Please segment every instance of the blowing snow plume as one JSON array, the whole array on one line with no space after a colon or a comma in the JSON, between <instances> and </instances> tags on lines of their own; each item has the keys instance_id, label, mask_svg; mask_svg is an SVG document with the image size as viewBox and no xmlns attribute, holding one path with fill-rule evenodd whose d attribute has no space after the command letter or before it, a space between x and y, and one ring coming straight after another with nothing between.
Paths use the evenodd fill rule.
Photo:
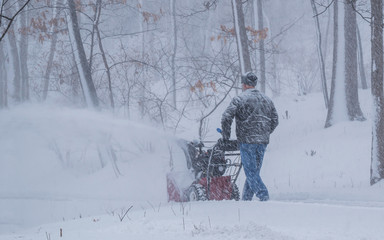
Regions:
<instances>
[{"instance_id":1,"label":"blowing snow plume","mask_svg":"<svg viewBox=\"0 0 384 240\"><path fill-rule=\"evenodd\" d=\"M108 114L84 110L77 110L65 108L55 108L29 105L17 107L13 110L0 112L0 150L1 156L0 181L6 183L0 190L0 195L12 198L86 198L121 199L155 201L166 201L166 185L165 174L169 170L170 152L174 139L155 129L126 120L116 118Z\"/></svg>"}]
</instances>

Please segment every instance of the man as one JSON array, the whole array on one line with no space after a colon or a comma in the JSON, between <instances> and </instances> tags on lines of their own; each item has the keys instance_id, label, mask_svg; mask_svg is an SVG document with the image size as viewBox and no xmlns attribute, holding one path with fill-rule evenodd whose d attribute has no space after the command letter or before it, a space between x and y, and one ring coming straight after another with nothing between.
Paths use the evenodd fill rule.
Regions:
<instances>
[{"instance_id":1,"label":"man","mask_svg":"<svg viewBox=\"0 0 384 240\"><path fill-rule=\"evenodd\" d=\"M253 72L249 72L244 75L241 78L243 92L238 96L232 99L230 104L223 114L221 122L222 126L222 133L223 141L227 141L230 137L233 118L236 118L236 134L240 149L241 158L245 173L246 179L243 191L242 200L252 200L254 193L262 201L269 201L269 194L267 189L260 176L260 171L262 164L265 151L268 143L270 135L278 125L278 116L273 103L267 96L255 89L257 82L257 77Z\"/></svg>"}]
</instances>

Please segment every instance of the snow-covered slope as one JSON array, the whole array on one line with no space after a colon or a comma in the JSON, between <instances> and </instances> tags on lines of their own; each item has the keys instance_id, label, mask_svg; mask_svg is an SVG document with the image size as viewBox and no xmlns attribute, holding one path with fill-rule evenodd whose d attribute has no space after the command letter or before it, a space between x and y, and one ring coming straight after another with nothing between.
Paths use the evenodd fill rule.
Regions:
<instances>
[{"instance_id":1,"label":"snow-covered slope","mask_svg":"<svg viewBox=\"0 0 384 240\"><path fill-rule=\"evenodd\" d=\"M280 124L273 135L265 156L262 176L271 193L271 202L238 202L232 201L183 203L167 203L165 175L169 168L169 151L176 152L176 159L182 159L182 153L176 151L175 138L152 127L118 118L106 113L34 105L20 106L14 109L0 112L0 239L26 238L31 239L58 238L59 230L63 228L63 239L255 239L384 239L384 193L384 184L380 183L373 187L369 186L371 128L370 115L370 91L362 91L360 95L362 108L368 120L364 122L344 122L327 129L323 129L326 113L320 94L295 97L281 97L274 100L280 116ZM186 131L178 135L194 137L192 131L197 132L197 122L184 123ZM220 121L220 111L210 119L209 129L216 129ZM238 183L241 191L245 176L241 173ZM175 161L176 167L183 169L185 161ZM118 217L132 206L121 223ZM208 137L214 140L219 137L212 131Z\"/></svg>"}]
</instances>

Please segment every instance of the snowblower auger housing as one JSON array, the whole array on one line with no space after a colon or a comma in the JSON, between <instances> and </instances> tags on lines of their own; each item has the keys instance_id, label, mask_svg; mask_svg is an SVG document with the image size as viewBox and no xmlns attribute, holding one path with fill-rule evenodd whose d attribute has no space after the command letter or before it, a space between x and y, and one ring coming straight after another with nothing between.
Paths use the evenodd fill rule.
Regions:
<instances>
[{"instance_id":1,"label":"snowblower auger housing","mask_svg":"<svg viewBox=\"0 0 384 240\"><path fill-rule=\"evenodd\" d=\"M216 142L210 147L204 146L210 142L193 142L181 141L179 145L183 149L187 162L187 170L184 174L189 173L193 175L194 179L190 184L181 183L180 172L176 172L172 171L167 174L167 182L168 200L179 202L193 201L214 200L239 200L240 194L236 182L242 166L241 163L239 148L236 140L231 140L227 141L220 141Z\"/></svg>"}]
</instances>

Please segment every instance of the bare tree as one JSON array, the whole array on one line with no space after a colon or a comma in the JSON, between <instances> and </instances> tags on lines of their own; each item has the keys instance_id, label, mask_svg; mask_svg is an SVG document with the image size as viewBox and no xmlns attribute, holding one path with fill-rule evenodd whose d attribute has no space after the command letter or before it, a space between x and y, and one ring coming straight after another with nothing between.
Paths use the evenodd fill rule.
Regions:
<instances>
[{"instance_id":1,"label":"bare tree","mask_svg":"<svg viewBox=\"0 0 384 240\"><path fill-rule=\"evenodd\" d=\"M368 89L368 88L365 71L364 66L363 52L361 39L360 32L359 28L357 26L357 34L358 52L358 58L359 72L361 84L362 89Z\"/></svg>"},{"instance_id":2,"label":"bare tree","mask_svg":"<svg viewBox=\"0 0 384 240\"><path fill-rule=\"evenodd\" d=\"M58 38L59 18L60 13L58 5L62 4L63 0L55 0L57 1L53 1L53 7L54 11L53 16L53 23L51 29L52 34L49 53L46 70L45 71L44 77L43 94L42 99L45 100L47 99L49 89L50 77L53 67L54 57L55 55L57 42Z\"/></svg>"},{"instance_id":3,"label":"bare tree","mask_svg":"<svg viewBox=\"0 0 384 240\"><path fill-rule=\"evenodd\" d=\"M99 26L101 11L102 7L101 2L101 0L97 0L95 12L96 13L95 26L95 30L97 35L98 43L101 54L106 71L107 75L108 84L109 96L111 107L113 110L115 107L114 98L113 96L112 83L110 67L108 63L101 36Z\"/></svg>"},{"instance_id":4,"label":"bare tree","mask_svg":"<svg viewBox=\"0 0 384 240\"><path fill-rule=\"evenodd\" d=\"M328 91L327 86L327 82L325 72L325 66L322 49L322 39L319 21L318 17L318 13L315 2L314 0L310 0L314 16L316 28L317 42L318 51L318 55L320 66L321 77L322 87L325 105L326 108L328 108L329 104Z\"/></svg>"},{"instance_id":5,"label":"bare tree","mask_svg":"<svg viewBox=\"0 0 384 240\"><path fill-rule=\"evenodd\" d=\"M241 0L232 0L232 7L236 37L237 46L240 65L241 74L243 74L247 72L252 70L251 65L248 43L248 38L246 32L244 16L243 8L243 4Z\"/></svg>"},{"instance_id":6,"label":"bare tree","mask_svg":"<svg viewBox=\"0 0 384 240\"><path fill-rule=\"evenodd\" d=\"M7 73L4 58L5 60L5 55L3 49L3 44L4 43L0 42L0 109L7 107L8 103L7 102L8 97L7 94Z\"/></svg>"},{"instance_id":7,"label":"bare tree","mask_svg":"<svg viewBox=\"0 0 384 240\"><path fill-rule=\"evenodd\" d=\"M176 105L177 100L176 91L176 63L177 47L178 40L177 36L177 32L176 11L176 0L170 0L170 4L171 10L173 34L172 33L173 39L173 48L171 60L172 78L172 103L175 109L176 107L177 109L177 103Z\"/></svg>"},{"instance_id":8,"label":"bare tree","mask_svg":"<svg viewBox=\"0 0 384 240\"><path fill-rule=\"evenodd\" d=\"M12 97L15 102L21 102L22 100L22 89L21 78L20 65L19 50L17 44L17 39L15 33L14 27L13 25L9 27L10 31L9 34L7 34L9 46L9 54L12 63L13 69L13 81L12 79L13 85L13 90Z\"/></svg>"},{"instance_id":9,"label":"bare tree","mask_svg":"<svg viewBox=\"0 0 384 240\"><path fill-rule=\"evenodd\" d=\"M69 14L69 18L66 19L70 21L68 25L74 52L75 58L80 76L81 84L84 96L85 101L88 107L92 107L96 108L99 107L99 101L97 96L96 89L93 82L91 71L85 52L81 36L80 31L76 10L76 6L74 0L68 0Z\"/></svg>"},{"instance_id":10,"label":"bare tree","mask_svg":"<svg viewBox=\"0 0 384 240\"><path fill-rule=\"evenodd\" d=\"M259 47L260 55L259 53L260 59L260 88L263 93L265 93L266 87L266 72L265 53L265 47L264 38L261 38L259 42ZM263 5L262 0L257 0L258 18L258 28L259 30L263 30L264 28L264 23L263 18L264 20L263 9Z\"/></svg>"},{"instance_id":11,"label":"bare tree","mask_svg":"<svg viewBox=\"0 0 384 240\"><path fill-rule=\"evenodd\" d=\"M356 31L357 27L355 6L356 2L355 0L346 0L344 3L344 9L339 9L339 1L334 1L334 41L333 64L331 90L331 95L325 127L329 127L338 121L356 121L354 120L362 121L366 120L361 110L358 97L357 56L357 35Z\"/></svg>"},{"instance_id":12,"label":"bare tree","mask_svg":"<svg viewBox=\"0 0 384 240\"><path fill-rule=\"evenodd\" d=\"M373 99L373 105L374 109L373 114L372 147L371 159L370 180L371 186L384 178L384 135L383 131L384 127L384 100L383 83L384 79L383 74L383 40L383 0L371 0L371 12L372 16L371 31L371 50L372 64L371 75L372 81L371 88Z\"/></svg>"},{"instance_id":13,"label":"bare tree","mask_svg":"<svg viewBox=\"0 0 384 240\"><path fill-rule=\"evenodd\" d=\"M9 25L7 25L3 32L3 36L8 35L9 54L13 67L13 92L12 97L15 102L23 102L29 99L29 87L28 64L28 45L27 16L25 11L21 11L27 6L27 2L23 1L19 1L18 4L8 1L4 1L2 4L2 12L3 14L0 19L4 18L9 22L5 23ZM16 18L17 14L19 16L18 21L19 24L12 24ZM11 18L6 16L13 16Z\"/></svg>"},{"instance_id":14,"label":"bare tree","mask_svg":"<svg viewBox=\"0 0 384 240\"><path fill-rule=\"evenodd\" d=\"M29 82L28 59L28 50L29 46L27 28L28 24L28 20L26 11L22 11L19 16L19 27L20 25L19 32L19 56L20 62L21 84L21 99L23 102L29 100ZM25 4L19 1L18 3L18 7L19 9L23 9ZM28 6L25 7L28 8Z\"/></svg>"},{"instance_id":15,"label":"bare tree","mask_svg":"<svg viewBox=\"0 0 384 240\"><path fill-rule=\"evenodd\" d=\"M328 107L327 117L326 120L325 127L329 127L332 126L333 122L333 117L335 109L335 100L336 84L336 80L337 60L339 56L338 57L339 39L339 12L338 14L339 5L338 1L334 1L333 4L334 11L333 22L333 54L332 71L331 88L330 97L330 101Z\"/></svg>"},{"instance_id":16,"label":"bare tree","mask_svg":"<svg viewBox=\"0 0 384 240\"><path fill-rule=\"evenodd\" d=\"M347 108L349 120L353 121L356 120L360 121L364 121L365 119L361 110L358 95L358 81L357 68L358 70L357 61L357 24L355 7L356 3L356 0L347 0L345 4L345 29L344 33L345 39L345 76L346 98Z\"/></svg>"}]
</instances>

